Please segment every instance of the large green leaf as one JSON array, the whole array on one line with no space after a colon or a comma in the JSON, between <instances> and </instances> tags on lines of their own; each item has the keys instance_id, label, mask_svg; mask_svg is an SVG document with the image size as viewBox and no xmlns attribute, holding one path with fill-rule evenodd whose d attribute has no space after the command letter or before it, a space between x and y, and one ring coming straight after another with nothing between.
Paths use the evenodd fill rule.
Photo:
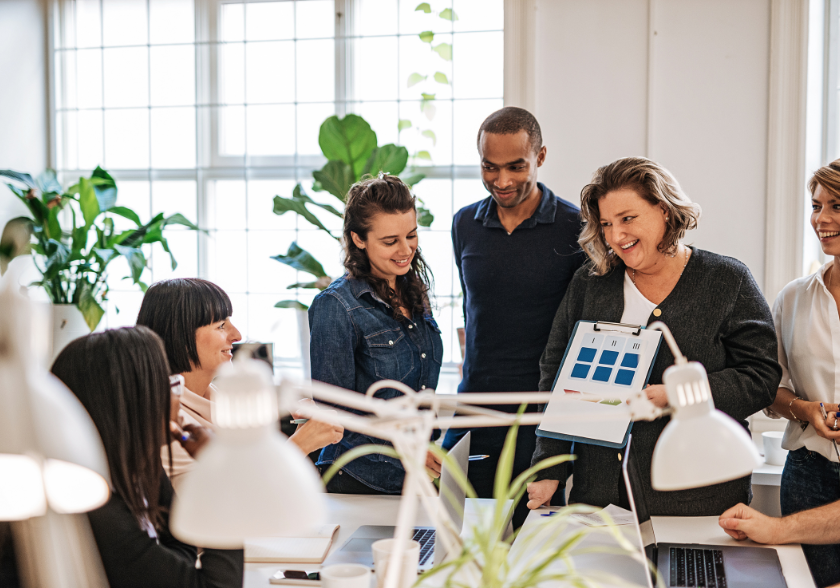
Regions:
<instances>
[{"instance_id":1,"label":"large green leaf","mask_svg":"<svg viewBox=\"0 0 840 588\"><path fill-rule=\"evenodd\" d=\"M407 149L403 146L399 146L392 144L388 144L374 150L364 169L364 173L370 173L374 175L383 172L393 175L398 175L404 170L407 164L409 155Z\"/></svg>"},{"instance_id":2,"label":"large green leaf","mask_svg":"<svg viewBox=\"0 0 840 588\"><path fill-rule=\"evenodd\" d=\"M95 298L91 286L87 281L82 282L83 289L79 298L78 307L84 318L86 323L91 331L95 330L104 315L104 310Z\"/></svg>"},{"instance_id":3,"label":"large green leaf","mask_svg":"<svg viewBox=\"0 0 840 588\"><path fill-rule=\"evenodd\" d=\"M59 206L56 206L48 210L47 233L48 238L52 238L58 240L60 240L62 236L62 232L58 217L61 210Z\"/></svg>"},{"instance_id":4,"label":"large green leaf","mask_svg":"<svg viewBox=\"0 0 840 588\"><path fill-rule=\"evenodd\" d=\"M135 282L139 281L142 274L146 267L146 259L141 249L137 247L128 247L120 245L115 245L114 248L119 254L125 257L128 263L131 273L132 280Z\"/></svg>"},{"instance_id":5,"label":"large green leaf","mask_svg":"<svg viewBox=\"0 0 840 588\"><path fill-rule=\"evenodd\" d=\"M427 176L422 173L413 173L406 175L400 176L401 180L409 186L413 186L423 180Z\"/></svg>"},{"instance_id":6,"label":"large green leaf","mask_svg":"<svg viewBox=\"0 0 840 588\"><path fill-rule=\"evenodd\" d=\"M293 198L300 201L317 206L330 213L342 219L343 214L334 207L330 205L317 202L311 199L304 191L300 183L298 183L293 190Z\"/></svg>"},{"instance_id":7,"label":"large green leaf","mask_svg":"<svg viewBox=\"0 0 840 588\"><path fill-rule=\"evenodd\" d=\"M29 253L31 249L30 242L33 231L33 220L27 217L18 217L7 222L0 237L0 275L4 274L10 261L16 257Z\"/></svg>"},{"instance_id":8,"label":"large green leaf","mask_svg":"<svg viewBox=\"0 0 840 588\"><path fill-rule=\"evenodd\" d=\"M86 227L90 227L93 223L94 219L99 215L101 211L100 207L93 184L85 178L81 178L79 184L79 204L82 212Z\"/></svg>"},{"instance_id":9,"label":"large green leaf","mask_svg":"<svg viewBox=\"0 0 840 588\"><path fill-rule=\"evenodd\" d=\"M279 302L275 304L275 308L292 308L305 311L308 310L309 307L302 303L298 301L294 300L285 300Z\"/></svg>"},{"instance_id":10,"label":"large green leaf","mask_svg":"<svg viewBox=\"0 0 840 588\"><path fill-rule=\"evenodd\" d=\"M22 173L9 170L0 170L0 177L6 177L17 181L24 184L29 188L37 188L37 186L30 174Z\"/></svg>"},{"instance_id":11,"label":"large green leaf","mask_svg":"<svg viewBox=\"0 0 840 588\"><path fill-rule=\"evenodd\" d=\"M108 209L108 213L117 215L132 221L138 226L142 226L142 222L136 212L126 207L118 206L114 206Z\"/></svg>"},{"instance_id":12,"label":"large green leaf","mask_svg":"<svg viewBox=\"0 0 840 588\"><path fill-rule=\"evenodd\" d=\"M292 198L287 198L275 195L273 213L281 215L287 212L293 212L299 215L318 228L328 233L330 232L313 213L306 208L306 204L303 201Z\"/></svg>"},{"instance_id":13,"label":"large green leaf","mask_svg":"<svg viewBox=\"0 0 840 588\"><path fill-rule=\"evenodd\" d=\"M335 196L344 202L346 197L347 192L351 186L361 174L355 175L350 165L342 161L336 160L329 161L321 170L313 171L313 176L324 190Z\"/></svg>"},{"instance_id":14,"label":"large green leaf","mask_svg":"<svg viewBox=\"0 0 840 588\"><path fill-rule=\"evenodd\" d=\"M322 123L319 133L319 144L323 153L328 160L341 160L350 166L354 174L354 181L360 177L365 163L377 145L376 134L362 117L353 114L349 114L342 119L332 115Z\"/></svg>"},{"instance_id":15,"label":"large green leaf","mask_svg":"<svg viewBox=\"0 0 840 588\"><path fill-rule=\"evenodd\" d=\"M179 213L176 213L164 219L163 224L164 227L172 225L177 225L184 226L190 229L195 230L199 230L206 233L207 231L201 229L183 215Z\"/></svg>"},{"instance_id":16,"label":"large green leaf","mask_svg":"<svg viewBox=\"0 0 840 588\"><path fill-rule=\"evenodd\" d=\"M94 186L94 190L99 204L100 210L104 212L110 209L115 205L117 197L117 191L116 184L112 177L104 170L97 166L91 176L91 181Z\"/></svg>"},{"instance_id":17,"label":"large green leaf","mask_svg":"<svg viewBox=\"0 0 840 588\"><path fill-rule=\"evenodd\" d=\"M310 253L300 248L296 242L292 242L286 254L282 255L272 256L271 258L291 267L297 270L311 274L318 278L323 277L327 275L322 266Z\"/></svg>"},{"instance_id":18,"label":"large green leaf","mask_svg":"<svg viewBox=\"0 0 840 588\"><path fill-rule=\"evenodd\" d=\"M422 206L417 206L417 221L418 225L425 227L429 227L434 220L434 216L431 211L426 208Z\"/></svg>"},{"instance_id":19,"label":"large green leaf","mask_svg":"<svg viewBox=\"0 0 840 588\"><path fill-rule=\"evenodd\" d=\"M35 180L35 184L42 194L61 194L62 188L57 179L55 171L50 169L47 169L38 176Z\"/></svg>"},{"instance_id":20,"label":"large green leaf","mask_svg":"<svg viewBox=\"0 0 840 588\"><path fill-rule=\"evenodd\" d=\"M46 257L45 265L43 275L46 280L56 277L59 273L70 269L69 262L71 251L65 244L53 239L49 239L45 245L44 253Z\"/></svg>"},{"instance_id":21,"label":"large green leaf","mask_svg":"<svg viewBox=\"0 0 840 588\"><path fill-rule=\"evenodd\" d=\"M117 251L113 249L93 248L92 250L99 260L102 265L106 265L114 258L118 255Z\"/></svg>"}]
</instances>

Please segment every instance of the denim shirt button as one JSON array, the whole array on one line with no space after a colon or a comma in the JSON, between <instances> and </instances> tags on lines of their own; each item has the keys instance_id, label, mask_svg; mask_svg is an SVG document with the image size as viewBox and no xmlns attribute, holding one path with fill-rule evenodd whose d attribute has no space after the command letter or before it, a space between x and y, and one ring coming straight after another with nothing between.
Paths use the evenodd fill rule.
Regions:
<instances>
[{"instance_id":1,"label":"denim shirt button","mask_svg":"<svg viewBox=\"0 0 840 588\"><path fill-rule=\"evenodd\" d=\"M409 324L408 327L410 329L414 328L413 327L413 325Z\"/></svg>"},{"instance_id":2,"label":"denim shirt button","mask_svg":"<svg viewBox=\"0 0 840 588\"><path fill-rule=\"evenodd\" d=\"M426 389L426 385L424 384L425 385L421 385L421 390L425 390Z\"/></svg>"},{"instance_id":3,"label":"denim shirt button","mask_svg":"<svg viewBox=\"0 0 840 588\"><path fill-rule=\"evenodd\" d=\"M392 344L394 344L392 340L389 340L389 345L392 346L394 345Z\"/></svg>"},{"instance_id":4,"label":"denim shirt button","mask_svg":"<svg viewBox=\"0 0 840 588\"><path fill-rule=\"evenodd\" d=\"M426 353L421 353L421 358L425 359L426 357Z\"/></svg>"}]
</instances>

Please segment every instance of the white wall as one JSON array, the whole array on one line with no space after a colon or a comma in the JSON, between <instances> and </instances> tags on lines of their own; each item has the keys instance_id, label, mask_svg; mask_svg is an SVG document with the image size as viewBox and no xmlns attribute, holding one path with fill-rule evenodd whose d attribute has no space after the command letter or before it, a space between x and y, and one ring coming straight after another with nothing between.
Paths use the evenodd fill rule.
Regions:
<instances>
[{"instance_id":1,"label":"white wall","mask_svg":"<svg viewBox=\"0 0 840 588\"><path fill-rule=\"evenodd\" d=\"M642 155L655 159L672 171L688 195L704 208L699 230L687 235L687 241L705 249L738 258L747 264L761 287L764 281L765 212L770 29L770 0L536 0L536 76L535 113L541 125L549 154L540 178L562 197L578 204L580 191L597 167L623 156Z\"/></svg>"},{"instance_id":2,"label":"white wall","mask_svg":"<svg viewBox=\"0 0 840 588\"><path fill-rule=\"evenodd\" d=\"M0 76L2 87L0 94L0 168L37 174L49 165L49 153L47 46L46 2L40 0L0 0ZM25 215L26 209L6 188L4 184L0 184L0 229L11 216Z\"/></svg>"}]
</instances>

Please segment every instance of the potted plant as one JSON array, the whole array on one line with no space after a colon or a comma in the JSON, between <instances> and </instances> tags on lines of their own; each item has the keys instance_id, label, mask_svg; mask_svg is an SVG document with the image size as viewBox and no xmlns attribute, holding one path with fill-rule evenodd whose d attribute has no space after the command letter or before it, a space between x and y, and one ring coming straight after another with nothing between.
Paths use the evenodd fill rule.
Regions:
<instances>
[{"instance_id":1,"label":"potted plant","mask_svg":"<svg viewBox=\"0 0 840 588\"><path fill-rule=\"evenodd\" d=\"M31 253L40 278L30 285L43 287L54 308L54 332L53 349L55 354L71 339L94 330L103 316L109 288L107 280L109 263L124 256L130 269L129 279L144 291L147 287L141 278L147 266L147 246L158 242L170 256L173 269L178 265L163 232L168 225L181 225L193 230L199 229L181 214L166 216L162 213L144 224L132 209L117 205L117 188L115 180L98 166L88 178L80 177L78 182L65 189L60 185L53 170L47 170L35 178L29 174L0 169L0 175L12 181L6 185L27 207L31 215L11 219L4 228L0 240L0 273L5 273L10 261L18 256ZM125 230L116 230L114 216L125 218L135 226Z\"/></svg>"}]
</instances>

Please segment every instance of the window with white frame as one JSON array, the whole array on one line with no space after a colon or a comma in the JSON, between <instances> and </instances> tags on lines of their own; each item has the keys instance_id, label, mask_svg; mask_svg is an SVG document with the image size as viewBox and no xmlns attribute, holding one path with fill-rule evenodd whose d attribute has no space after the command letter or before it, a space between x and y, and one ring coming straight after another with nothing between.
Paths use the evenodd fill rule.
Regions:
<instances>
[{"instance_id":1,"label":"window with white frame","mask_svg":"<svg viewBox=\"0 0 840 588\"><path fill-rule=\"evenodd\" d=\"M413 0L57 0L53 26L55 141L58 173L67 182L101 165L118 181L120 204L134 208L144 221L159 212L180 212L208 230L207 235L173 228L168 238L179 265L173 270L163 250L153 250L146 282L177 276L204 276L227 290L234 304L233 321L248 339L274 343L279 362L294 366L301 356L295 311L273 307L277 301L294 297L309 305L316 291L285 289L299 280L292 269L271 259L295 241L315 255L333 277L343 273L336 241L290 214L278 216L271 212L274 195L289 196L298 181L312 195L312 172L325 162L318 145L318 128L327 116L354 113L363 116L377 133L379 144L405 144L425 178L414 190L436 217L431 227L421 232L421 247L435 277L435 313L444 334L445 362L453 366L460 361L455 328L461 325L460 292L449 233L454 211L487 195L480 184L475 139L481 120L503 105L503 0L447 0L425 3ZM121 279L128 273L119 265L111 271L107 326L133 324L143 295Z\"/></svg>"}]
</instances>

